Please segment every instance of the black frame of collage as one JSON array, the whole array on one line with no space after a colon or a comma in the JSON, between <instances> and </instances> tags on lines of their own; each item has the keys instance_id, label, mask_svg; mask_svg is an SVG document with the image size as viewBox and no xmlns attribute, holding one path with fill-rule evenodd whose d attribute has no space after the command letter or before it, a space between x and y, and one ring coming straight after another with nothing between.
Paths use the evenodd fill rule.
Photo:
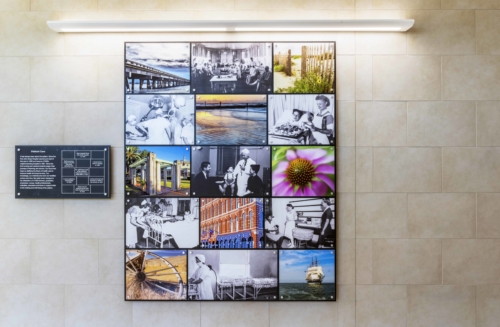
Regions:
<instances>
[{"instance_id":1,"label":"black frame of collage","mask_svg":"<svg viewBox=\"0 0 500 327\"><path fill-rule=\"evenodd\" d=\"M305 301L309 302L328 301L336 301L337 269L336 235L338 210L335 187L337 178L336 163L336 133L337 129L336 90L336 41L326 41L322 42L318 41L286 41L228 42L214 41L212 42L124 42L124 115L125 119L124 136L124 172L125 176L124 185L124 253L124 297L125 301L223 301L246 300L269 301ZM137 95L148 96L154 98L156 96L174 96L178 95L187 96L193 105L193 112L192 114L193 126L197 126L197 99L204 95L224 98L228 96L220 92L210 93L211 92L203 93L196 92L196 88L192 88L193 78L193 45L200 43L236 44L246 43L271 45L271 66L269 70L271 74L271 84L267 90L262 93L234 93L234 95L242 95L258 94L265 102L265 134L261 144L245 144L241 143L233 144L207 144L203 143L197 138L198 132L198 128L193 128L193 135L191 139L191 144L186 144L182 145L176 144L169 145L151 144L144 144L148 149L152 148L159 149L165 147L167 151L173 147L184 148L189 155L189 159L184 158L180 164L189 167L187 172L189 175L190 184L189 189L185 188L171 196L161 195L154 193L139 194L128 191L127 186L128 181L127 174L135 183L135 168L134 171L134 178L129 170L130 164L127 163L127 149L132 146L136 146L140 149L143 143L130 144L127 135L127 126L129 114L127 111L127 101L134 92L128 90L127 63L127 45L132 44L187 44L189 47L188 69L189 67L189 80L186 86L189 86L189 92L155 92L137 93ZM267 251L267 255L275 255L276 257L274 264L276 285L269 287L275 292L265 296L259 296L257 288L260 290L262 286L256 286L248 284L246 280L238 286L244 286L243 294L238 292L233 284L232 289L233 293L232 296L228 294L223 285L219 288L217 272L208 265L215 275L216 281L214 299L206 300L189 298L189 288L191 283L188 275L192 268L193 255L199 251L210 251L208 253L219 251L248 251L247 258L249 269L251 269L250 257L254 254L260 253L260 256L264 256L262 251ZM270 131L269 124L270 120L269 102L274 96L303 97L315 97L315 101L320 97L328 98L328 105L331 105L333 117L333 140L328 138L330 144L319 143L319 145L302 145L302 143L292 145L285 143L281 144L270 142ZM155 205L159 205L159 201L165 200L170 206L171 204L170 200L176 199L176 208L181 211L179 201L189 201L189 210L186 210L186 218L188 214L196 216L190 219L193 224L197 225L197 238L198 244L194 247L179 247L176 245L174 249L168 248L167 249L148 246L144 247L133 246L127 245L128 239L128 221L132 219L129 213L133 204L137 205L143 201L150 202L154 198ZM230 149L235 154L231 158L234 162L238 162L242 149L246 149L255 150L252 154L258 151L266 155L261 155L261 158L269 154L266 161L266 165L262 165L260 172L262 187L260 188L261 193L254 196L242 195L235 196L233 189L228 196L227 187L224 187L225 195L221 188L221 194L214 193L214 188L205 194L196 194L193 190L193 179L195 176L193 173L199 166L192 166L196 151L207 149L216 151L217 157L222 157L218 150ZM268 215L272 215L273 210L272 205L273 199L279 200L280 199L288 200L289 202L312 201L321 202L321 210L314 210L315 214L311 217L302 217L307 219L309 225L314 218L317 222L321 217L320 212L324 213L329 208L333 209L332 234L331 248L307 248L307 240L305 249L288 248L283 246L274 248L265 247L268 245L265 229L266 219ZM273 77L275 64L275 44L320 45L329 44L324 48L316 52L317 56L324 51L324 53L331 51L331 63L329 67L333 72L332 82L330 92L313 92L289 93L285 92L279 93L275 93L276 82ZM263 238L253 240L252 248L242 247L236 248L236 240L231 248L221 247L213 248L209 248L202 245L202 240L207 230L202 228L202 207L205 199L236 199L237 207L251 203L261 203L260 212L255 212L256 218L256 224L253 228L259 231ZM333 273L333 295L314 299L287 299L282 296L280 290L282 283L280 283L280 259L296 250L303 251L307 251L311 253L327 253L318 251L328 251L332 254L333 264L331 273ZM279 174L274 174L284 159L285 161L301 163L301 157L312 162L317 162L316 168L326 163L333 167L333 172L327 169L316 174L325 177L326 174L333 175L330 179L330 182L319 183L315 184L323 190L321 195L314 194L314 183L306 193L304 186L299 195L297 187L283 186L279 186L284 190L279 193L273 192L275 185L272 184L280 179ZM140 283L142 291L152 287L147 285L148 276L157 275L173 275L173 279L177 278L179 287L174 290L184 294L183 298L167 298L148 297L144 299L131 297L128 289L127 272L134 275L134 283L137 279ZM156 265L154 257L161 261L161 257L154 254L157 251L163 251L173 253L178 253L185 258L184 265L185 272L180 272L175 268L180 267L170 263L164 259L166 266L162 266L163 262L160 262L160 269L149 271L145 270L147 258L151 259L151 265ZM324 210L322 198L334 198L333 203L327 202L329 206L326 206ZM169 162L171 175L170 181L173 187L174 171L173 165ZM253 288L254 296L247 297L247 285ZM286 127L281 126L285 133L289 130L293 132L297 130L292 128L289 123ZM312 167L299 165L298 169L302 171L311 171ZM160 175L156 172L153 177L156 181L160 181L160 190L162 179ZM196 215L193 212L193 200L198 203ZM240 224L245 224L245 222L236 220L236 232L238 232ZM143 162L142 167L141 178L144 179L145 165ZM150 100L150 109L141 122L145 119L147 115L157 107L152 108ZM300 180L301 176L295 176L287 175L287 179L296 178ZM297 107L289 104L289 107L295 109L290 110L294 115ZM167 182L167 171L165 168L164 173L165 187ZM208 237L211 238L215 231L210 228ZM309 112L309 121L314 127L311 116L314 116ZM128 254L132 252L136 252L136 256L131 258ZM320 206L316 204L303 205L303 207ZM259 167L256 172L252 166L252 173L259 174ZM229 233L233 232L233 221L230 226ZM331 162L321 159L322 158L333 158ZM218 174L225 173L223 170L217 169ZM157 287L161 289L165 285L160 283ZM142 87L144 81L140 80L140 90ZM308 116L299 110L301 116ZM172 292L169 290L163 289L167 294ZM149 154L145 162L152 158ZM218 298L220 288L222 298ZM132 87L134 87L135 80L132 79ZM139 228L136 236L140 238ZM247 102L246 110L248 113L249 107ZM289 244L293 246L293 237ZM328 55L322 54L324 60ZM289 165L286 171L292 170ZM156 167L160 167L161 159ZM262 164L263 160L258 160L259 164ZM296 104L300 99L296 101L290 101ZM134 287L140 287L137 282ZM259 84L257 84L257 91L259 91ZM222 100L219 107L222 109ZM152 150L143 150L152 153ZM318 231L317 225L314 234ZM290 63L288 69L292 70ZM169 273L162 274L165 270ZM279 126L276 122L273 126ZM218 162L217 166L223 166ZM187 221L183 217L182 222ZM224 279L220 283L225 284ZM156 188L159 186L148 186ZM284 191L286 195L280 194ZM306 101L302 99L302 104ZM163 235L162 237L162 247L163 245ZM329 268L332 263L328 263ZM196 159L197 163L201 160ZM281 175L285 174L282 170ZM259 278L262 279L271 279L269 278ZM150 88L148 79L148 88ZM245 166L247 161L245 158ZM142 263L138 262L142 259ZM306 140L301 139L301 142Z\"/></svg>"}]
</instances>

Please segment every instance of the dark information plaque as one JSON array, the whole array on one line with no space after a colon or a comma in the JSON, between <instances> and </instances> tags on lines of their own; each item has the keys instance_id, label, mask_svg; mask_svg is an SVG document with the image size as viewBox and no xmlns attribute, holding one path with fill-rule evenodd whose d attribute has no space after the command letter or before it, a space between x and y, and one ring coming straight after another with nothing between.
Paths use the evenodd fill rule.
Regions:
<instances>
[{"instance_id":1,"label":"dark information plaque","mask_svg":"<svg viewBox=\"0 0 500 327\"><path fill-rule=\"evenodd\" d=\"M16 189L15 198L110 198L110 146L15 146L16 165L15 184Z\"/></svg>"}]
</instances>

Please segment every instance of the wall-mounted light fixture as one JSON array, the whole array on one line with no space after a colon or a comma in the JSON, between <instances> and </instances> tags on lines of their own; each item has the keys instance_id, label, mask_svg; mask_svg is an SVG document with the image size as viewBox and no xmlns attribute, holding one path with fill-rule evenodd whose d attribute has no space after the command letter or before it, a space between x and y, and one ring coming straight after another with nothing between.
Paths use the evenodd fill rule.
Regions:
<instances>
[{"instance_id":1,"label":"wall-mounted light fixture","mask_svg":"<svg viewBox=\"0 0 500 327\"><path fill-rule=\"evenodd\" d=\"M245 21L158 21L136 21L132 20L126 21L113 20L59 21L47 21L47 25L54 31L64 33L109 33L132 32L256 32L318 32L329 31L352 32L404 32L410 29L414 25L414 20L410 19L357 19L353 20L289 20L269 21L265 20Z\"/></svg>"}]
</instances>

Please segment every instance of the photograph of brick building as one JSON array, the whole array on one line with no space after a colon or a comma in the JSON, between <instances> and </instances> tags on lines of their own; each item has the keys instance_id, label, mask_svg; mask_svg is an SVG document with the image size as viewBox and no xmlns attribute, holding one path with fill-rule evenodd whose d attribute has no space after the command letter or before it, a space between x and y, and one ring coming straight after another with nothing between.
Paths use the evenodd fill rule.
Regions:
<instances>
[{"instance_id":1,"label":"photograph of brick building","mask_svg":"<svg viewBox=\"0 0 500 327\"><path fill-rule=\"evenodd\" d=\"M264 248L263 231L263 198L201 198L201 227L200 242L202 248Z\"/></svg>"}]
</instances>

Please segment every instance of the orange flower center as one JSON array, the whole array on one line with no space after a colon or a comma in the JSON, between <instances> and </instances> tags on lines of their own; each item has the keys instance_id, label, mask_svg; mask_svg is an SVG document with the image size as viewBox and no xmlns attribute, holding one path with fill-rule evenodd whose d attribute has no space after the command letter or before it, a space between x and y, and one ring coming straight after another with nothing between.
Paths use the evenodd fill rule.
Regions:
<instances>
[{"instance_id":1,"label":"orange flower center","mask_svg":"<svg viewBox=\"0 0 500 327\"><path fill-rule=\"evenodd\" d=\"M309 160L302 158L297 158L292 160L286 170L286 175L288 179L293 185L304 186L311 182L314 176L315 170L314 166Z\"/></svg>"}]
</instances>

